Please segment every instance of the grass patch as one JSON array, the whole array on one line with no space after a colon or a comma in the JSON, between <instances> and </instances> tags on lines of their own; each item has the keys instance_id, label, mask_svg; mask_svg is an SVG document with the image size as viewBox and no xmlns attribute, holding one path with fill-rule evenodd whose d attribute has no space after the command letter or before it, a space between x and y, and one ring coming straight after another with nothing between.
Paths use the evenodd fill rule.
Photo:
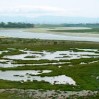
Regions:
<instances>
[{"instance_id":1,"label":"grass patch","mask_svg":"<svg viewBox=\"0 0 99 99\"><path fill-rule=\"evenodd\" d=\"M60 90L99 90L99 79L96 79L97 76L99 76L99 62L97 63L89 64L79 65L75 65L71 67L64 65L63 64L61 68L58 68L58 66L35 66L17 67L4 69L3 67L4 70L20 70L18 69L22 70L26 69L27 70L44 70L49 69L47 70L52 70L52 72L50 73L44 74L40 74L40 76L50 76L65 75L71 77L76 81L77 85L77 86L74 87L74 89L73 88L70 84L70 86L66 85L51 85L48 83L42 82L42 86L41 87L41 82L38 82L38 84L33 82L31 82L23 83L22 86L17 86L16 83L13 83L9 82L13 85L13 84L15 85L14 88L23 88L24 85L24 88L29 89L27 88L31 88L36 89L34 88L36 87L38 88L37 89L41 88L44 89L46 88L47 90L47 88L53 90L51 89L55 90L59 88ZM8 82L10 81L4 81L5 83L6 84L2 83L1 84L2 80L1 79L0 83L0 88L11 88L8 86L9 84ZM33 86L26 86L27 84L34 85L35 85L35 86L35 87ZM36 85L37 84L39 86L37 86ZM43 86L45 85L46 87ZM19 83L18 81L17 83ZM11 87L13 88L13 86ZM6 87L7 86L9 87Z\"/></svg>"},{"instance_id":2,"label":"grass patch","mask_svg":"<svg viewBox=\"0 0 99 99\"><path fill-rule=\"evenodd\" d=\"M0 88L14 88L31 89L36 89L53 90L90 90L99 90L99 80L95 78L98 76L99 76L99 62L89 64L87 63L90 62L99 60L99 58L91 58L85 59L87 58L80 58L82 59L67 60L69 61L63 60L58 61L52 60L53 61L45 60L34 61L28 60L14 60L13 64L25 64L25 66L21 67L20 67L0 68L0 70L4 70L2 71L9 70L52 70L52 73L40 74L40 76L50 76L65 75L71 77L76 81L77 85L78 86L64 85L52 85L49 83L42 81L40 82L36 81L30 82L30 81L22 83L20 82L12 81L0 80ZM9 48L13 48L17 50L12 50L7 53L3 53L3 55L10 55L23 54L17 49L22 49L38 51L44 51L42 50L51 51L60 51L58 50L64 51L72 49L70 48L76 49L74 48L87 49L99 49L99 43L93 42L86 42L62 41L57 41L51 40L53 41L45 40L39 40L33 39L35 40L25 39L13 39L9 38L9 39L2 38L1 40L0 38L0 49L2 50L6 50ZM61 68L57 67L60 66L58 64L54 65L38 66L27 66L27 64L34 64L49 63L53 63L55 62L70 62L71 65L74 65L72 66L67 66L70 64L63 64L62 63ZM88 64L86 64L81 64L79 63L84 62ZM76 51L78 51L77 49Z\"/></svg>"},{"instance_id":3,"label":"grass patch","mask_svg":"<svg viewBox=\"0 0 99 99\"><path fill-rule=\"evenodd\" d=\"M56 30L52 29L54 30L50 30L48 31L57 32L64 32L77 33L98 33L99 31L99 29L97 28L93 28L91 29L78 29L72 30L74 29L68 30Z\"/></svg>"}]
</instances>

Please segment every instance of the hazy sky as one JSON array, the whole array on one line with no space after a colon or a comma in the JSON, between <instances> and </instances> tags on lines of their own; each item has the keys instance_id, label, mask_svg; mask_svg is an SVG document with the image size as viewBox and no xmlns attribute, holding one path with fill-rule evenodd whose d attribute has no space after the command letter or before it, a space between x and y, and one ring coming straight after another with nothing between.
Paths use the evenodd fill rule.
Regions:
<instances>
[{"instance_id":1,"label":"hazy sky","mask_svg":"<svg viewBox=\"0 0 99 99\"><path fill-rule=\"evenodd\" d=\"M91 17L99 17L99 0L0 0L0 16L4 15L7 16L5 15L18 16L26 16L31 17L42 16L47 15L66 16L74 16Z\"/></svg>"}]
</instances>

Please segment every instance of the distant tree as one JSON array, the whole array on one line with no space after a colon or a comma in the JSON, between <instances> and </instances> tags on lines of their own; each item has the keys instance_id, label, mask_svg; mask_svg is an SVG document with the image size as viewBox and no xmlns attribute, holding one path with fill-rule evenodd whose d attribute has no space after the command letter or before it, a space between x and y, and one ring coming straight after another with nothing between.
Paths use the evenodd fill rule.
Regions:
<instances>
[{"instance_id":1,"label":"distant tree","mask_svg":"<svg viewBox=\"0 0 99 99\"><path fill-rule=\"evenodd\" d=\"M0 28L33 28L34 26L34 24L27 23L23 23L19 22L18 23L10 22L6 23L2 22L0 24Z\"/></svg>"},{"instance_id":2,"label":"distant tree","mask_svg":"<svg viewBox=\"0 0 99 99\"><path fill-rule=\"evenodd\" d=\"M5 27L5 23L3 22L1 22L0 25L0 27Z\"/></svg>"}]
</instances>

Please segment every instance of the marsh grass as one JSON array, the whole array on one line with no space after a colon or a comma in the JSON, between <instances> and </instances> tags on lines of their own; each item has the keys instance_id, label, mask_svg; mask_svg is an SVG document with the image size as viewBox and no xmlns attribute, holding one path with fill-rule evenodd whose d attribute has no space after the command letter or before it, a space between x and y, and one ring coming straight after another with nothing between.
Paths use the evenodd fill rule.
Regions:
<instances>
[{"instance_id":1,"label":"marsh grass","mask_svg":"<svg viewBox=\"0 0 99 99\"><path fill-rule=\"evenodd\" d=\"M99 80L95 78L98 76L99 76L99 58L90 58L86 59L82 58L81 59L67 60L69 61L63 60L58 61L52 60L53 61L45 60L34 61L28 60L29 61L19 60L14 60L13 64L25 64L24 66L4 68L0 68L0 70L4 71L9 70L47 70L52 70L52 72L47 74L48 73L38 75L41 76L52 76L65 75L70 77L73 78L74 81L76 81L77 86L67 85L51 85L50 83L42 81L40 82L36 81L30 82L31 81L25 82L20 82L12 81L0 80L0 88L6 88L4 89L10 88L35 89L53 90L90 90L99 90ZM95 42L87 42L61 41L54 41L44 40L20 39L14 39L10 38L8 39L3 38L1 39L0 40L0 49L3 50L7 50L8 48L12 48L17 49L10 52L1 54L1 58L5 55L14 55L23 53L18 50L19 49L23 49L21 50L27 49L25 50L42 51L44 50L49 51L64 51L72 49L70 48L76 49L74 48L89 49L99 49L99 43ZM57 64L56 65L36 66L28 66L27 64L49 63L53 63L54 62L71 62L68 64L62 64L60 69L58 66L61 66ZM93 61L97 61L98 62L89 64L87 63ZM88 64L82 64L81 64L79 63L84 62ZM67 66L69 65L74 65L72 66ZM76 51L78 51L77 49Z\"/></svg>"},{"instance_id":2,"label":"marsh grass","mask_svg":"<svg viewBox=\"0 0 99 99\"><path fill-rule=\"evenodd\" d=\"M48 77L52 76L65 75L70 77L74 79L75 82L76 80L77 86L74 86L74 90L98 90L99 88L99 80L96 79L97 76L99 76L99 61L98 63L88 64L79 65L75 65L71 67L64 65L60 68L57 67L59 66L28 66L24 67L26 66L21 67L5 68L0 68L0 69L5 71L6 70L47 70L45 69L50 70L52 70L52 72L50 73L39 74L39 76L45 77L43 76L50 76ZM22 86L25 86L26 89L31 88L36 88L33 86L27 86L23 84L30 84L34 85L39 89L40 88L44 89L47 88L52 89L54 90L59 88L61 90L73 90L73 89L70 84L69 86L67 85L51 85L48 83L46 83L42 82L42 83L37 81L35 84L35 82L31 82L23 83L20 87L15 85L16 83L14 83L10 81L10 83L14 84L14 86L15 84L14 88L23 88ZM9 80L8 83L7 81L3 81L4 82L6 83L2 86L2 83L1 85L2 80L0 80L0 86L1 84L0 88L3 88L7 86L5 85L8 85ZM42 87L41 84L44 84ZM38 85L37 87L36 85L37 83ZM7 87L8 89L9 87L9 86ZM45 85L46 87L43 86ZM13 89L13 86L12 87Z\"/></svg>"},{"instance_id":3,"label":"marsh grass","mask_svg":"<svg viewBox=\"0 0 99 99\"><path fill-rule=\"evenodd\" d=\"M13 64L37 64L50 63L54 63L59 61L55 60L52 60L42 59L40 60L13 60Z\"/></svg>"}]
</instances>

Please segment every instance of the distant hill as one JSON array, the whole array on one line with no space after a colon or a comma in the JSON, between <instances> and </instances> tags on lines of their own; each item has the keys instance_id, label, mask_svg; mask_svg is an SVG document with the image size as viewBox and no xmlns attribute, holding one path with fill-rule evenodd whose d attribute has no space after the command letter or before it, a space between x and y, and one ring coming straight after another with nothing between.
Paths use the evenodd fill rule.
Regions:
<instances>
[{"instance_id":1,"label":"distant hill","mask_svg":"<svg viewBox=\"0 0 99 99\"><path fill-rule=\"evenodd\" d=\"M99 18L93 18L79 17L72 17L58 16L41 16L34 18L29 17L15 16L0 16L0 22L3 22L1 21L6 22L23 22L27 23L42 24L57 24L70 23L70 24L73 23L73 24L76 23L74 24L81 23L99 23Z\"/></svg>"},{"instance_id":2,"label":"distant hill","mask_svg":"<svg viewBox=\"0 0 99 99\"><path fill-rule=\"evenodd\" d=\"M40 16L42 17L38 17L34 19L35 24L36 23L40 22L38 23L43 23L48 24L46 23L52 24L56 24L69 23L76 23L74 24L81 23L99 23L99 18L93 18L79 17L71 17L57 16Z\"/></svg>"},{"instance_id":3,"label":"distant hill","mask_svg":"<svg viewBox=\"0 0 99 99\"><path fill-rule=\"evenodd\" d=\"M0 22L19 22L32 23L30 22L34 19L28 17L16 16L0 16Z\"/></svg>"}]
</instances>

